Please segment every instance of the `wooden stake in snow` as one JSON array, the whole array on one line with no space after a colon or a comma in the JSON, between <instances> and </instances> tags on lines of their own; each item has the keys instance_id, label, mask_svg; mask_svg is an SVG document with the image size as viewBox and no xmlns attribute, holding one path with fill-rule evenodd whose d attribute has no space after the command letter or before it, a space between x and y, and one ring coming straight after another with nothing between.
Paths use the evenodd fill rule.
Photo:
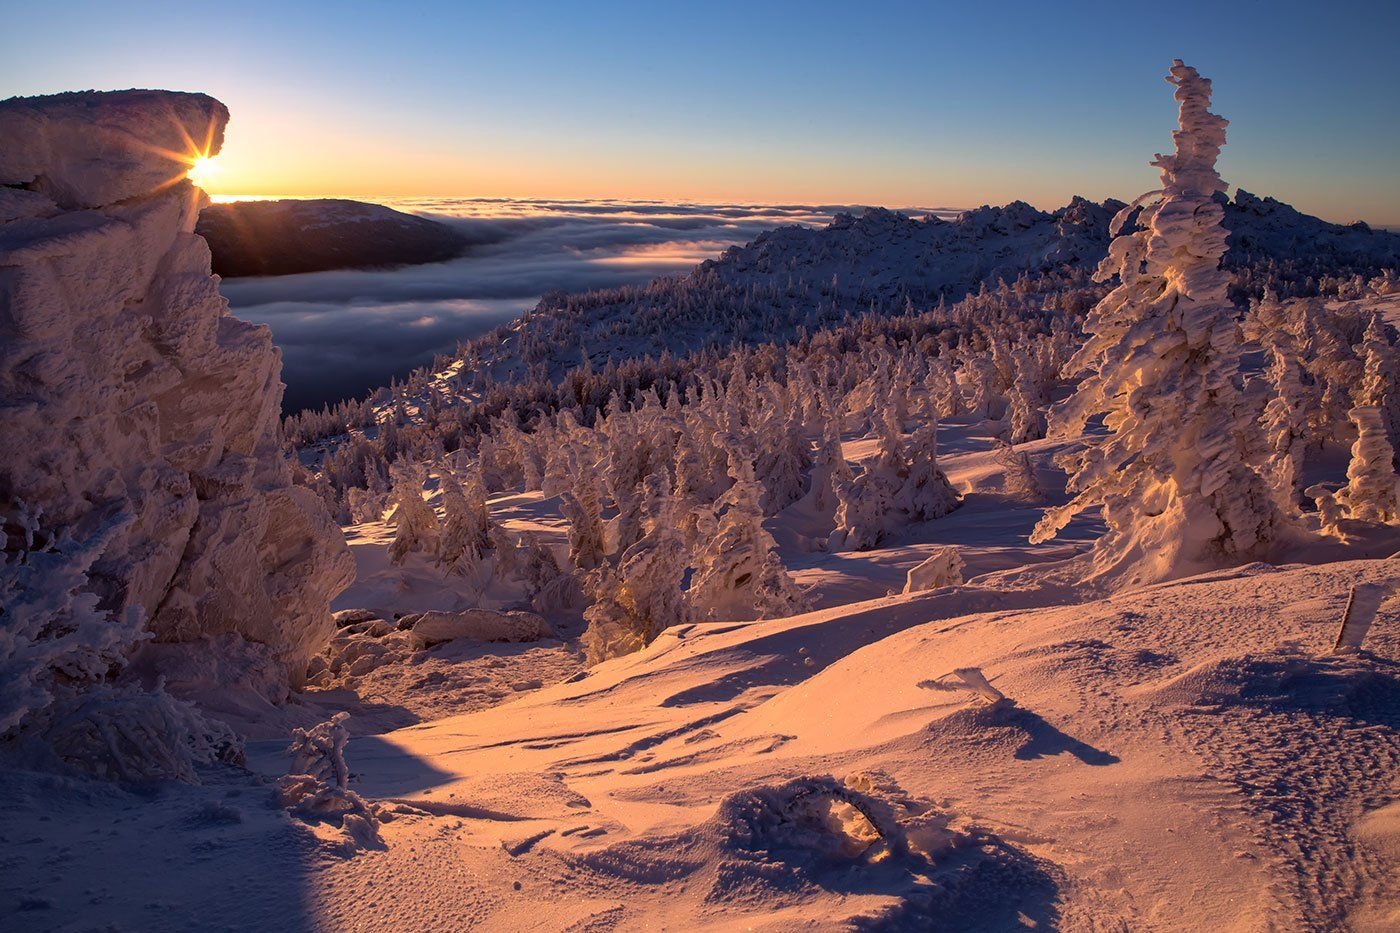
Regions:
<instances>
[{"instance_id":1,"label":"wooden stake in snow","mask_svg":"<svg viewBox=\"0 0 1400 933\"><path fill-rule=\"evenodd\" d=\"M1332 650L1333 655L1359 651L1382 602L1390 594L1392 587L1386 584L1362 583L1352 587L1339 631Z\"/></svg>"}]
</instances>

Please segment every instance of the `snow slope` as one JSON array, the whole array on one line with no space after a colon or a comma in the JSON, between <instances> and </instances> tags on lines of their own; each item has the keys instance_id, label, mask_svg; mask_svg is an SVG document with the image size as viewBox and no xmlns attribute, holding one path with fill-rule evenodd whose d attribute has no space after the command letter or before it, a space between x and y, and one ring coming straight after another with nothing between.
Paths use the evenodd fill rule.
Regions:
<instances>
[{"instance_id":1,"label":"snow slope","mask_svg":"<svg viewBox=\"0 0 1400 933\"><path fill-rule=\"evenodd\" d=\"M769 622L698 624L668 632L646 650L500 707L350 741L352 787L386 807L382 847L348 858L339 839L288 823L255 778L219 775L207 786L158 789L159 807L110 786L42 776L7 776L5 834L15 853L4 876L8 916L28 929L84 928L98 917L126 928L181 930L217 916L226 928L343 929L789 929L854 925L948 929L1286 929L1383 928L1400 918L1394 780L1400 760L1397 610L1384 608L1362 655L1327 655L1350 584L1397 582L1395 561L1358 561L1317 567L1248 566L1073 607L1029 608L1046 594L967 587L912 597L889 597ZM949 673L976 666L1013 702L988 706ZM273 742L252 748L255 769L272 776L286 766ZM158 879L137 852L154 836L165 853ZM215 865L228 880L205 891Z\"/></svg>"}]
</instances>

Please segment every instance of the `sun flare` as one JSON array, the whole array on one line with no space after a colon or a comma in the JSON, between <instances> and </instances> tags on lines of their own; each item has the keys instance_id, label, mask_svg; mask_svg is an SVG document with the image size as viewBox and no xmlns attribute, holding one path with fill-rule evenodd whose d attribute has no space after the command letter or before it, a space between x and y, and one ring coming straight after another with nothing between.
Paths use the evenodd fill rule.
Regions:
<instances>
[{"instance_id":1,"label":"sun flare","mask_svg":"<svg viewBox=\"0 0 1400 933\"><path fill-rule=\"evenodd\" d=\"M205 187L217 173L219 169L215 158L208 156L197 156L191 163L186 177L197 186Z\"/></svg>"}]
</instances>

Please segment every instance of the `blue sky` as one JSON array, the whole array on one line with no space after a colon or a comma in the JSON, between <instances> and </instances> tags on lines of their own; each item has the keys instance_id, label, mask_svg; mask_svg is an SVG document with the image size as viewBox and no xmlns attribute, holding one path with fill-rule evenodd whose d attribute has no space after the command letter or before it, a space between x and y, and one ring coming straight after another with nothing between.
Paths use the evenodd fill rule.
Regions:
<instances>
[{"instance_id":1,"label":"blue sky","mask_svg":"<svg viewBox=\"0 0 1400 933\"><path fill-rule=\"evenodd\" d=\"M1217 109L1232 121L1222 171L1228 181L1332 219L1400 224L1400 71L1394 63L1400 3L728 3L266 3L62 3L0 1L0 96L141 85L207 91L228 103L234 116L214 191L287 194L529 196L828 202L957 207L1022 198L1047 208L1074 195L1131 197L1156 181L1146 161L1169 145L1175 107L1162 77L1175 56L1216 80Z\"/></svg>"}]
</instances>

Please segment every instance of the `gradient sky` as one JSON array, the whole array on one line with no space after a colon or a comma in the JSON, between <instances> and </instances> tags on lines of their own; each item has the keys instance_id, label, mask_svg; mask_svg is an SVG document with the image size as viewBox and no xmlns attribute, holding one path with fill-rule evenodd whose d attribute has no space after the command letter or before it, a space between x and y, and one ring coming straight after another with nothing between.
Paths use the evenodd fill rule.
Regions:
<instances>
[{"instance_id":1,"label":"gradient sky","mask_svg":"<svg viewBox=\"0 0 1400 933\"><path fill-rule=\"evenodd\" d=\"M1333 220L1400 224L1400 71L1394 61L1400 3L1386 2L935 2L669 3L274 2L172 3L0 0L0 96L139 86L206 91L228 103L233 115L224 155L208 188L215 193L649 198L963 207L1022 198L1047 209L1073 195L1130 197L1156 185L1146 160L1169 145L1175 105L1161 76L1179 56L1216 81L1216 109L1233 121L1221 169L1227 181Z\"/></svg>"}]
</instances>

